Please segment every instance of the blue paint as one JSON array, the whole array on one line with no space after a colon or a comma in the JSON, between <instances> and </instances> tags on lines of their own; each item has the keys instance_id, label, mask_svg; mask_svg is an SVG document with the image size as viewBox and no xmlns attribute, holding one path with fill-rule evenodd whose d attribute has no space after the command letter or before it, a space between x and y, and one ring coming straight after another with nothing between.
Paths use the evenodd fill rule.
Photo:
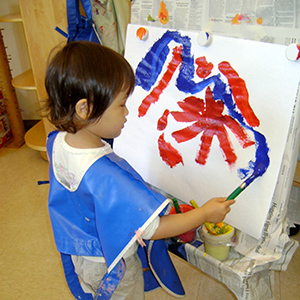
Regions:
<instances>
[{"instance_id":1,"label":"blue paint","mask_svg":"<svg viewBox=\"0 0 300 300\"><path fill-rule=\"evenodd\" d=\"M193 80L195 72L194 61L194 57L191 53L191 39L187 36L183 36L177 31L168 31L163 34L161 38L156 41L138 65L136 71L136 85L141 86L144 90L149 91L156 82L161 72L168 55L170 53L169 42L174 41L182 45L182 53L181 55L182 61L178 77L176 83L178 90L187 94L195 94L202 91L209 86L211 86L214 99L222 101L227 108L230 116L238 122L244 128L253 132L255 140L256 153L255 154L255 161L250 161L248 168L238 170L239 178L245 178L251 174L247 181L249 185L256 177L263 175L269 166L270 160L268 155L269 151L266 139L263 135L246 124L244 117L238 110L227 83L223 82L220 74L214 75L199 82Z\"/></svg>"}]
</instances>

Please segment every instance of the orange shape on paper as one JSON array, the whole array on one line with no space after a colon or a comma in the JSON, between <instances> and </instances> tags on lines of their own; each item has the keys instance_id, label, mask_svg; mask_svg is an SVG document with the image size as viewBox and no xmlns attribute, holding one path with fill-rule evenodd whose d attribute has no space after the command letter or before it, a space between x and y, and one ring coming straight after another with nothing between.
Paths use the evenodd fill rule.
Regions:
<instances>
[{"instance_id":1,"label":"orange shape on paper","mask_svg":"<svg viewBox=\"0 0 300 300\"><path fill-rule=\"evenodd\" d=\"M159 16L160 23L165 24L167 24L169 20L168 10L166 8L166 4L162 1L161 0L160 10L159 8L159 13L158 18Z\"/></svg>"},{"instance_id":2,"label":"orange shape on paper","mask_svg":"<svg viewBox=\"0 0 300 300\"><path fill-rule=\"evenodd\" d=\"M239 21L239 14L236 14L234 18L232 19L231 24L241 24Z\"/></svg>"},{"instance_id":3,"label":"orange shape on paper","mask_svg":"<svg viewBox=\"0 0 300 300\"><path fill-rule=\"evenodd\" d=\"M256 20L257 24L261 25L263 22L263 18L261 17Z\"/></svg>"}]
</instances>

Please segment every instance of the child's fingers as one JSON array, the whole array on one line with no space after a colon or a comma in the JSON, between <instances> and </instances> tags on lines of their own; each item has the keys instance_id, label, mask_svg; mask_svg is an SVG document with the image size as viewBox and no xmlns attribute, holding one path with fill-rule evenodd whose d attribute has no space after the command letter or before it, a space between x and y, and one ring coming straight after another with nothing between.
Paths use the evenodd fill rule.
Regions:
<instances>
[{"instance_id":1,"label":"child's fingers","mask_svg":"<svg viewBox=\"0 0 300 300\"><path fill-rule=\"evenodd\" d=\"M235 203L235 200L229 200L225 202L227 210L227 214L228 213L231 211L231 207L230 206Z\"/></svg>"},{"instance_id":2,"label":"child's fingers","mask_svg":"<svg viewBox=\"0 0 300 300\"><path fill-rule=\"evenodd\" d=\"M222 203L226 201L226 197L217 197L210 199L210 201L219 202L217 203Z\"/></svg>"},{"instance_id":3,"label":"child's fingers","mask_svg":"<svg viewBox=\"0 0 300 300\"><path fill-rule=\"evenodd\" d=\"M228 200L227 199L226 204L228 204L228 206L234 205L233 204L237 201L233 199L234 200Z\"/></svg>"}]
</instances>

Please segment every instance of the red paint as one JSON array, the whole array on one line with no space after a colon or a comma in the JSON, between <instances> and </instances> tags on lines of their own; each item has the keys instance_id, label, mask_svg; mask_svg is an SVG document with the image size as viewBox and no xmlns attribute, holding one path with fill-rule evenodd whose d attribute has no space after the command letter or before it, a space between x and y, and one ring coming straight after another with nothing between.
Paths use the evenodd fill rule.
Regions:
<instances>
[{"instance_id":1,"label":"red paint","mask_svg":"<svg viewBox=\"0 0 300 300\"><path fill-rule=\"evenodd\" d=\"M185 142L194 138L206 128L203 126L202 126L201 122L197 121L197 122L188 127L185 128L174 132L172 133L172 137L179 143Z\"/></svg>"},{"instance_id":2,"label":"red paint","mask_svg":"<svg viewBox=\"0 0 300 300\"><path fill-rule=\"evenodd\" d=\"M166 71L156 87L152 90L150 94L144 99L139 107L139 117L140 117L144 116L147 112L151 104L157 102L161 94L169 83L176 69L181 62L182 60L181 58L182 46L178 47L174 47L172 55L172 59L168 65Z\"/></svg>"},{"instance_id":3,"label":"red paint","mask_svg":"<svg viewBox=\"0 0 300 300\"><path fill-rule=\"evenodd\" d=\"M198 98L194 96L189 96L184 99L183 102L178 102L178 105L184 110L192 112L202 112L204 111L204 107L205 105L203 100Z\"/></svg>"},{"instance_id":4,"label":"red paint","mask_svg":"<svg viewBox=\"0 0 300 300\"><path fill-rule=\"evenodd\" d=\"M183 122L187 122L196 121L192 125L172 133L172 137L179 143L191 140L202 132L200 148L195 161L203 166L205 164L211 147L213 137L216 135L227 162L230 165L234 164L237 158L231 145L225 126L227 126L235 135L239 141L240 144L245 148L254 144L245 131L233 118L227 115L223 115L224 105L222 101L215 101L212 92L209 86L206 91L205 100L205 107L203 100L195 97L189 97L185 99L183 103L179 102L183 112L171 112L172 116L178 121ZM194 106L190 104L194 102ZM189 104L187 106L185 102Z\"/></svg>"},{"instance_id":5,"label":"red paint","mask_svg":"<svg viewBox=\"0 0 300 300\"><path fill-rule=\"evenodd\" d=\"M172 115L176 121L181 122L188 122L197 121L199 118L199 113L203 113L205 104L203 100L194 96L191 96L186 98L182 101L178 102L178 105L182 108L184 112L171 112Z\"/></svg>"},{"instance_id":6,"label":"red paint","mask_svg":"<svg viewBox=\"0 0 300 300\"><path fill-rule=\"evenodd\" d=\"M160 155L162 159L166 164L172 168L181 162L183 166L183 161L182 157L178 151L178 150L173 147L170 143L166 142L164 138L164 134L161 134L158 141L158 144Z\"/></svg>"},{"instance_id":7,"label":"red paint","mask_svg":"<svg viewBox=\"0 0 300 300\"><path fill-rule=\"evenodd\" d=\"M233 132L235 136L238 140L241 145L244 149L255 144L255 142L250 139L243 127L241 127L239 123L234 119L231 117L227 115L224 115L222 119L223 122L225 126L226 126Z\"/></svg>"},{"instance_id":8,"label":"red paint","mask_svg":"<svg viewBox=\"0 0 300 300\"><path fill-rule=\"evenodd\" d=\"M198 228L195 228L191 230L182 234L178 235L177 237L181 240L186 243L190 242L195 238L196 234L196 229ZM185 213L194 209L194 207L190 205L186 204L181 204L179 206L181 213ZM170 211L169 214L176 214L176 211L174 206L173 206Z\"/></svg>"},{"instance_id":9,"label":"red paint","mask_svg":"<svg viewBox=\"0 0 300 300\"><path fill-rule=\"evenodd\" d=\"M249 95L246 86L245 82L231 66L228 62L224 61L218 65L220 71L227 79L237 106L247 121L250 126L255 127L259 126L260 122L253 111L249 103Z\"/></svg>"},{"instance_id":10,"label":"red paint","mask_svg":"<svg viewBox=\"0 0 300 300\"><path fill-rule=\"evenodd\" d=\"M205 165L209 154L214 134L215 135L217 135L219 141L220 147L222 150L225 157L225 161L230 165L233 165L236 161L237 157L229 140L229 138L227 132L224 128L220 127L218 123L213 125L208 129L206 129L201 137L201 146L196 157L195 161L201 165Z\"/></svg>"},{"instance_id":11,"label":"red paint","mask_svg":"<svg viewBox=\"0 0 300 300\"><path fill-rule=\"evenodd\" d=\"M163 115L158 121L157 125L157 129L161 131L165 129L167 125L167 119L169 114L169 110L167 109L166 109L163 114Z\"/></svg>"},{"instance_id":12,"label":"red paint","mask_svg":"<svg viewBox=\"0 0 300 300\"><path fill-rule=\"evenodd\" d=\"M296 60L300 59L300 45L297 44L297 48L299 52L298 53Z\"/></svg>"},{"instance_id":13,"label":"red paint","mask_svg":"<svg viewBox=\"0 0 300 300\"><path fill-rule=\"evenodd\" d=\"M204 56L196 59L195 62L198 66L196 70L196 74L201 78L205 78L209 75L210 75L213 68L213 64L212 63L208 63L205 57Z\"/></svg>"}]
</instances>

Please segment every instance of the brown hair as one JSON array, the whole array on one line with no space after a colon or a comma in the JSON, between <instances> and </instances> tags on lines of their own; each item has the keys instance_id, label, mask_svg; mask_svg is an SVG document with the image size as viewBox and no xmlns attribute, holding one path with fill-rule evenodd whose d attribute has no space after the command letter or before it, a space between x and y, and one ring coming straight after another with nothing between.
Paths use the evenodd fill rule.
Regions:
<instances>
[{"instance_id":1,"label":"brown hair","mask_svg":"<svg viewBox=\"0 0 300 300\"><path fill-rule=\"evenodd\" d=\"M53 123L58 130L63 130L69 132L74 133L79 129L84 127L88 122L97 120L104 112L112 102L121 90L127 90L128 95L132 94L135 84L135 79L133 71L131 67L124 57L111 49L92 42L81 41L79 42L70 42L55 54L48 65L46 73L45 84L48 95L45 107L48 119ZM88 107L88 119L77 123L75 116L76 114L75 108L77 102L81 99L87 99Z\"/></svg>"}]
</instances>

